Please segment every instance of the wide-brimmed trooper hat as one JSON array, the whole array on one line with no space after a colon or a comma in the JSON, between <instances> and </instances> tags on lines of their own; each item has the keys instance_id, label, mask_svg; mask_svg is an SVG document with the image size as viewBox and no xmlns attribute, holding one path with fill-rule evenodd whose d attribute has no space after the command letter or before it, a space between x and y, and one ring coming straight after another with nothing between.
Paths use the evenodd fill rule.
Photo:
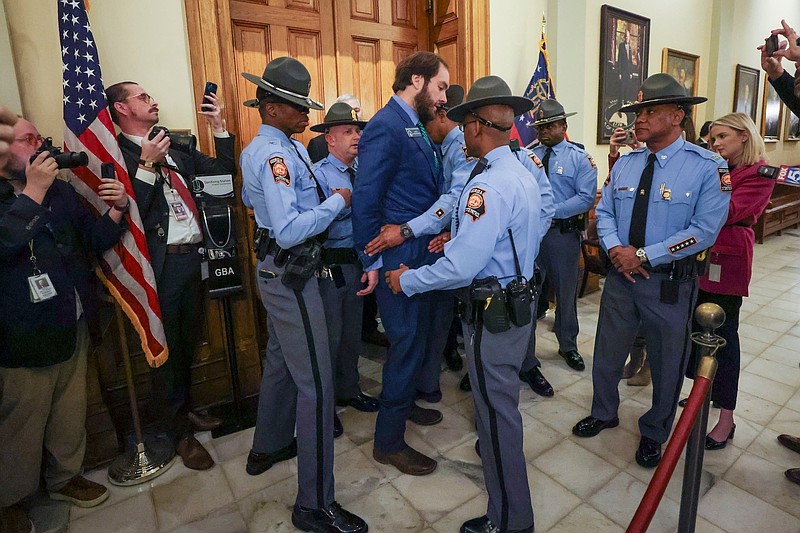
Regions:
<instances>
[{"instance_id":1,"label":"wide-brimmed trooper hat","mask_svg":"<svg viewBox=\"0 0 800 533\"><path fill-rule=\"evenodd\" d=\"M298 60L288 57L279 57L269 62L266 66L262 76L246 73L242 73L243 77L256 85L271 95L295 104L317 110L325 109L323 105L309 97L311 78L309 72ZM251 99L242 104L248 107L259 107L259 99Z\"/></svg>"},{"instance_id":2,"label":"wide-brimmed trooper hat","mask_svg":"<svg viewBox=\"0 0 800 533\"><path fill-rule=\"evenodd\" d=\"M566 113L563 106L556 99L547 99L542 101L538 108L534 113L535 122L532 124L535 126L539 126L566 119L566 118L577 114L577 112Z\"/></svg>"},{"instance_id":3,"label":"wide-brimmed trooper hat","mask_svg":"<svg viewBox=\"0 0 800 533\"><path fill-rule=\"evenodd\" d=\"M658 73L647 78L642 84L638 93L636 102L627 105L620 108L620 111L624 113L631 112L636 112L646 107L669 103L678 104L686 104L693 105L705 102L708 98L691 96L687 95L686 91L675 78L668 74L664 73Z\"/></svg>"},{"instance_id":4,"label":"wide-brimmed trooper hat","mask_svg":"<svg viewBox=\"0 0 800 533\"><path fill-rule=\"evenodd\" d=\"M446 112L464 102L465 89L461 85L455 84L451 84L447 89L445 94L446 96L446 103L438 105L438 109L446 111Z\"/></svg>"},{"instance_id":5,"label":"wide-brimmed trooper hat","mask_svg":"<svg viewBox=\"0 0 800 533\"><path fill-rule=\"evenodd\" d=\"M446 117L455 122L462 122L468 113L478 108L493 105L506 105L512 107L515 117L533 109L534 104L530 99L519 96L514 96L506 82L497 76L486 76L475 81L468 92L465 102L449 110Z\"/></svg>"},{"instance_id":6,"label":"wide-brimmed trooper hat","mask_svg":"<svg viewBox=\"0 0 800 533\"><path fill-rule=\"evenodd\" d=\"M355 125L362 129L366 126L367 122L358 119L356 112L351 106L343 102L337 102L332 105L325 116L324 122L311 127L310 130L321 133L334 126L341 125Z\"/></svg>"}]
</instances>

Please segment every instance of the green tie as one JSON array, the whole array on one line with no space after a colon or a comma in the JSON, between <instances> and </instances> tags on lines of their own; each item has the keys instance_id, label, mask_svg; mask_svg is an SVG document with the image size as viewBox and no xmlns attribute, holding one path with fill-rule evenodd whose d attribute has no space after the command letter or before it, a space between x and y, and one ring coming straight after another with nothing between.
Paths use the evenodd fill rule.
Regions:
<instances>
[{"instance_id":1,"label":"green tie","mask_svg":"<svg viewBox=\"0 0 800 533\"><path fill-rule=\"evenodd\" d=\"M429 146L433 150L434 156L436 173L438 174L440 165L438 153L433 144L428 134L420 120L416 124L419 129L423 137Z\"/></svg>"}]
</instances>

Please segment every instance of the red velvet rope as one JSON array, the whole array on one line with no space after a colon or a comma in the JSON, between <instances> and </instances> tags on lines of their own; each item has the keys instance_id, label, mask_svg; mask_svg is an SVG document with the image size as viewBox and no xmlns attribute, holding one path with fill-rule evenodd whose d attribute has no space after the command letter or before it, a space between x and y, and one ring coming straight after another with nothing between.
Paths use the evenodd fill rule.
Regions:
<instances>
[{"instance_id":1,"label":"red velvet rope","mask_svg":"<svg viewBox=\"0 0 800 533\"><path fill-rule=\"evenodd\" d=\"M685 407L681 415L660 462L627 529L627 533L642 533L646 532L662 498L695 423L711 385L711 380L701 376L697 376Z\"/></svg>"}]
</instances>

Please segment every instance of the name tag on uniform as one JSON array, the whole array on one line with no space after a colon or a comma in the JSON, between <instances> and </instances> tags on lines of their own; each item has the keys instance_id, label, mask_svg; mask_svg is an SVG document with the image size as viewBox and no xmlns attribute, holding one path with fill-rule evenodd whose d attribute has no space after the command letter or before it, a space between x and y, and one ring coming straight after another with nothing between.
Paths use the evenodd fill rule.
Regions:
<instances>
[{"instance_id":1,"label":"name tag on uniform","mask_svg":"<svg viewBox=\"0 0 800 533\"><path fill-rule=\"evenodd\" d=\"M48 274L44 273L44 274L35 275L28 277L29 289L29 293L31 302L36 303L50 299L57 295L55 288L53 286Z\"/></svg>"},{"instance_id":2,"label":"name tag on uniform","mask_svg":"<svg viewBox=\"0 0 800 533\"><path fill-rule=\"evenodd\" d=\"M177 221L182 221L188 219L188 214L184 205L182 201L178 201L174 202L171 202L170 205L174 216Z\"/></svg>"},{"instance_id":3,"label":"name tag on uniform","mask_svg":"<svg viewBox=\"0 0 800 533\"><path fill-rule=\"evenodd\" d=\"M556 172L557 174L562 175L563 173L563 167L559 166L558 168L557 166Z\"/></svg>"},{"instance_id":4,"label":"name tag on uniform","mask_svg":"<svg viewBox=\"0 0 800 533\"><path fill-rule=\"evenodd\" d=\"M413 138L422 137L422 133L420 129L418 127L414 127L408 128L408 126L405 130L409 138Z\"/></svg>"}]
</instances>

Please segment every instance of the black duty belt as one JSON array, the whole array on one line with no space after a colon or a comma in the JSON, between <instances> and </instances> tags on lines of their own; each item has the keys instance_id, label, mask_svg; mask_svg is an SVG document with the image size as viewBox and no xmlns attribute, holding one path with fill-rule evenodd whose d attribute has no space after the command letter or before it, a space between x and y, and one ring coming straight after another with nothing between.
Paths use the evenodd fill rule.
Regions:
<instances>
[{"instance_id":1,"label":"black duty belt","mask_svg":"<svg viewBox=\"0 0 800 533\"><path fill-rule=\"evenodd\" d=\"M649 263L644 265L644 269L649 272L663 274L669 274L673 272L674 262L670 262L665 264L659 265L654 267L649 265Z\"/></svg>"},{"instance_id":2,"label":"black duty belt","mask_svg":"<svg viewBox=\"0 0 800 533\"><path fill-rule=\"evenodd\" d=\"M360 263L357 252L351 248L326 248L322 250L322 261L325 265L358 264Z\"/></svg>"},{"instance_id":3,"label":"black duty belt","mask_svg":"<svg viewBox=\"0 0 800 533\"><path fill-rule=\"evenodd\" d=\"M199 248L199 244L181 244L177 245L166 245L166 254L188 254L197 252Z\"/></svg>"}]
</instances>

